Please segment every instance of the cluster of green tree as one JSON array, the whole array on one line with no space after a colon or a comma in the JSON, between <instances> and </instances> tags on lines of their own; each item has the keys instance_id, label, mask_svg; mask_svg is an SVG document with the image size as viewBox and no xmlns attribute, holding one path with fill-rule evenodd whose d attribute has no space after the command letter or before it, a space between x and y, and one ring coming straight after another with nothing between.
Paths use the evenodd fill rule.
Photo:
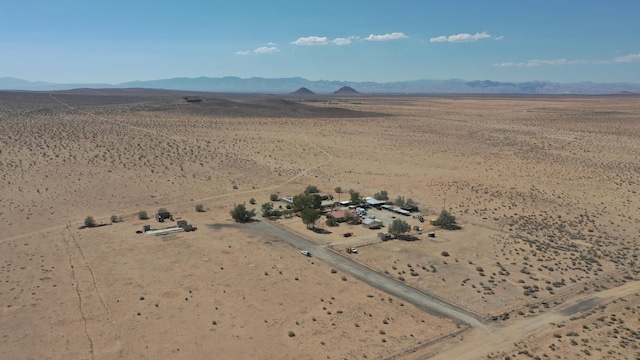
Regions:
<instances>
[{"instance_id":1,"label":"cluster of green tree","mask_svg":"<svg viewBox=\"0 0 640 360\"><path fill-rule=\"evenodd\" d=\"M364 198L360 196L360 193L355 191L352 189L349 190L350 198L350 203L353 205L360 205L365 203L365 199Z\"/></svg>"},{"instance_id":2,"label":"cluster of green tree","mask_svg":"<svg viewBox=\"0 0 640 360\"><path fill-rule=\"evenodd\" d=\"M278 209L274 209L274 205L271 203L263 203L261 206L262 216L268 218L278 218L282 216L286 218L290 217L294 214L293 210L289 209L282 210Z\"/></svg>"},{"instance_id":3,"label":"cluster of green tree","mask_svg":"<svg viewBox=\"0 0 640 360\"><path fill-rule=\"evenodd\" d=\"M411 198L406 198L406 200L404 196L399 196L394 200L393 204L398 207L401 208L417 208L418 206L417 202L416 202Z\"/></svg>"},{"instance_id":4,"label":"cluster of green tree","mask_svg":"<svg viewBox=\"0 0 640 360\"><path fill-rule=\"evenodd\" d=\"M385 201L389 200L388 194L386 190L381 190L381 191L374 194L373 198L380 201Z\"/></svg>"}]
</instances>

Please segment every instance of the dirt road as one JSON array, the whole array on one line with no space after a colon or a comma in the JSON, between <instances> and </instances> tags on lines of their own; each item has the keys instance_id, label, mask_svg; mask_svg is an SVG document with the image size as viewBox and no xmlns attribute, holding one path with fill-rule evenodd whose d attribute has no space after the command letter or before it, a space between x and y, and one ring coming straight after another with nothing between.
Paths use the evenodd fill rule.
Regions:
<instances>
[{"instance_id":1,"label":"dirt road","mask_svg":"<svg viewBox=\"0 0 640 360\"><path fill-rule=\"evenodd\" d=\"M309 250L313 256L330 264L337 269L350 275L372 286L389 294L405 300L434 315L448 318L479 330L484 333L492 333L492 328L481 321L480 317L464 309L455 306L409 286L404 283L358 263L340 254L330 250L324 245L319 245L296 234L286 230L268 221L260 221L249 225L245 228L249 231L278 238L300 250Z\"/></svg>"},{"instance_id":2,"label":"dirt road","mask_svg":"<svg viewBox=\"0 0 640 360\"><path fill-rule=\"evenodd\" d=\"M584 312L622 297L637 293L640 289L640 281L631 281L621 286L613 288L594 294L579 296L566 302L552 311L529 318L519 319L512 323L500 328L494 326L495 332L488 334L477 331L465 334L464 339L455 346L449 346L446 351L436 354L427 355L423 359L478 359L483 358L491 352L508 351L514 343L525 339L552 326L553 324L568 320L576 314Z\"/></svg>"}]
</instances>

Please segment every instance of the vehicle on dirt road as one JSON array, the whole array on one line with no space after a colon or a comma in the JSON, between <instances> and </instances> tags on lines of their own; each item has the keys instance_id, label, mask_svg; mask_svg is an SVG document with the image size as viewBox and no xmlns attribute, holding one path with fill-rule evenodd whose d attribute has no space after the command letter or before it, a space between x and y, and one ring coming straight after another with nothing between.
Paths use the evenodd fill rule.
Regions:
<instances>
[{"instance_id":1,"label":"vehicle on dirt road","mask_svg":"<svg viewBox=\"0 0 640 360\"><path fill-rule=\"evenodd\" d=\"M308 257L311 257L311 253L307 250L303 250L302 249L301 254Z\"/></svg>"},{"instance_id":2,"label":"vehicle on dirt road","mask_svg":"<svg viewBox=\"0 0 640 360\"><path fill-rule=\"evenodd\" d=\"M350 254L358 254L358 250L355 248L351 247L346 249L346 252Z\"/></svg>"}]
</instances>

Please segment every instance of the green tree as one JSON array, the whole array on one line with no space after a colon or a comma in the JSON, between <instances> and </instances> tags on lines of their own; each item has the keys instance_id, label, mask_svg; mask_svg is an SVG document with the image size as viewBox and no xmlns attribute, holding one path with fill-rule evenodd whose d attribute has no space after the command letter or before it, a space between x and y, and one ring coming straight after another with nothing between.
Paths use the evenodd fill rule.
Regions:
<instances>
[{"instance_id":1,"label":"green tree","mask_svg":"<svg viewBox=\"0 0 640 360\"><path fill-rule=\"evenodd\" d=\"M405 206L405 200L404 196L399 196L394 200L393 204L401 208Z\"/></svg>"},{"instance_id":2,"label":"green tree","mask_svg":"<svg viewBox=\"0 0 640 360\"><path fill-rule=\"evenodd\" d=\"M278 194L274 194L276 193L270 195L270 200L273 201L277 201L278 199Z\"/></svg>"},{"instance_id":3,"label":"green tree","mask_svg":"<svg viewBox=\"0 0 640 360\"><path fill-rule=\"evenodd\" d=\"M358 205L362 203L362 198L360 197L360 193L355 191L350 191L350 200L351 204L356 205Z\"/></svg>"},{"instance_id":4,"label":"green tree","mask_svg":"<svg viewBox=\"0 0 640 360\"><path fill-rule=\"evenodd\" d=\"M197 204L195 207L196 212L205 212L204 205L202 204Z\"/></svg>"},{"instance_id":5,"label":"green tree","mask_svg":"<svg viewBox=\"0 0 640 360\"><path fill-rule=\"evenodd\" d=\"M454 216L446 210L442 210L439 216L436 220L435 225L447 229L452 229L456 228L456 221L455 216Z\"/></svg>"},{"instance_id":6,"label":"green tree","mask_svg":"<svg viewBox=\"0 0 640 360\"><path fill-rule=\"evenodd\" d=\"M96 224L94 218L91 216L87 216L84 221L85 228L86 227L92 227L96 226Z\"/></svg>"},{"instance_id":7,"label":"green tree","mask_svg":"<svg viewBox=\"0 0 640 360\"><path fill-rule=\"evenodd\" d=\"M269 217L273 215L273 209L274 207L272 203L263 203L261 207L263 217Z\"/></svg>"},{"instance_id":8,"label":"green tree","mask_svg":"<svg viewBox=\"0 0 640 360\"><path fill-rule=\"evenodd\" d=\"M249 200L250 204L255 205L256 203L255 197L254 199L253 197Z\"/></svg>"},{"instance_id":9,"label":"green tree","mask_svg":"<svg viewBox=\"0 0 640 360\"><path fill-rule=\"evenodd\" d=\"M336 219L332 216L328 216L326 221L326 225L332 227L338 226L338 223Z\"/></svg>"},{"instance_id":10,"label":"green tree","mask_svg":"<svg viewBox=\"0 0 640 360\"><path fill-rule=\"evenodd\" d=\"M158 210L158 214L166 213L169 211L165 208L161 208Z\"/></svg>"},{"instance_id":11,"label":"green tree","mask_svg":"<svg viewBox=\"0 0 640 360\"><path fill-rule=\"evenodd\" d=\"M339 202L341 198L340 194L342 193L342 190L340 186L336 186L338 187L335 187L334 192L338 194L338 200Z\"/></svg>"},{"instance_id":12,"label":"green tree","mask_svg":"<svg viewBox=\"0 0 640 360\"><path fill-rule=\"evenodd\" d=\"M143 210L142 210L138 212L138 218L141 220L145 220L149 219L147 212Z\"/></svg>"},{"instance_id":13,"label":"green tree","mask_svg":"<svg viewBox=\"0 0 640 360\"><path fill-rule=\"evenodd\" d=\"M311 208L304 208L301 212L301 217L303 222L307 227L308 228L313 228L315 227L315 223L320 217L320 213L318 210Z\"/></svg>"},{"instance_id":14,"label":"green tree","mask_svg":"<svg viewBox=\"0 0 640 360\"><path fill-rule=\"evenodd\" d=\"M320 192L318 188L316 186L310 185L304 190L304 194L306 195L310 195L312 194L319 193Z\"/></svg>"},{"instance_id":15,"label":"green tree","mask_svg":"<svg viewBox=\"0 0 640 360\"><path fill-rule=\"evenodd\" d=\"M386 190L381 190L381 191L374 194L373 198L377 200L384 201L388 200L389 199L388 194Z\"/></svg>"},{"instance_id":16,"label":"green tree","mask_svg":"<svg viewBox=\"0 0 640 360\"><path fill-rule=\"evenodd\" d=\"M388 232L396 238L401 234L405 233L410 231L411 229L410 225L405 221L401 219L395 219L389 226Z\"/></svg>"},{"instance_id":17,"label":"green tree","mask_svg":"<svg viewBox=\"0 0 640 360\"><path fill-rule=\"evenodd\" d=\"M256 216L255 209L253 209L250 211L247 210L245 204L235 204L234 209L230 211L230 214L235 221L238 222L248 222L252 220L252 218Z\"/></svg>"},{"instance_id":18,"label":"green tree","mask_svg":"<svg viewBox=\"0 0 640 360\"><path fill-rule=\"evenodd\" d=\"M405 201L404 206L402 207L409 209L418 208L418 204L411 198L407 198Z\"/></svg>"},{"instance_id":19,"label":"green tree","mask_svg":"<svg viewBox=\"0 0 640 360\"><path fill-rule=\"evenodd\" d=\"M344 222L350 223L351 224L354 222L355 218L355 217L351 212L347 211L346 210L343 218Z\"/></svg>"},{"instance_id":20,"label":"green tree","mask_svg":"<svg viewBox=\"0 0 640 360\"><path fill-rule=\"evenodd\" d=\"M308 195L300 194L293 197L293 210L297 212L301 211L305 208L320 209L322 201L320 196L316 194Z\"/></svg>"}]
</instances>

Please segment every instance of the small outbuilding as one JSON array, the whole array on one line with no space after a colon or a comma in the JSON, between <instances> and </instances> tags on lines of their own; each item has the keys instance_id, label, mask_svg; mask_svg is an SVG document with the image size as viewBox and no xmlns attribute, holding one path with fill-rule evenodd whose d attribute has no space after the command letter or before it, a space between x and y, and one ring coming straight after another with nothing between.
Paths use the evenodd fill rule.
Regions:
<instances>
[{"instance_id":1,"label":"small outbuilding","mask_svg":"<svg viewBox=\"0 0 640 360\"><path fill-rule=\"evenodd\" d=\"M378 229L382 227L383 225L383 221L379 219L377 219L367 218L362 221L362 225L364 228L373 229Z\"/></svg>"}]
</instances>

